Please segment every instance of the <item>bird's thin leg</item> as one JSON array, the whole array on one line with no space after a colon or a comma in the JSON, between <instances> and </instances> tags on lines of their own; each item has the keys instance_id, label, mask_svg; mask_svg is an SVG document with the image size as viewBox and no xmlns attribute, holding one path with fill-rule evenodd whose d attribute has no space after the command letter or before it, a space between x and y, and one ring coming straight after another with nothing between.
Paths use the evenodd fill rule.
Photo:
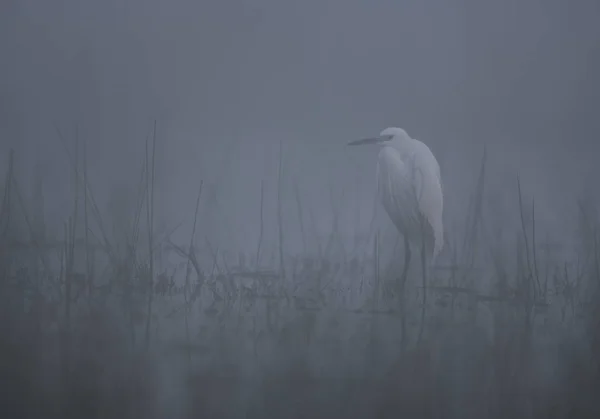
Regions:
<instances>
[{"instance_id":1,"label":"bird's thin leg","mask_svg":"<svg viewBox=\"0 0 600 419\"><path fill-rule=\"evenodd\" d=\"M409 269L411 257L411 252L410 245L408 239L404 236L404 248L405 252L404 257L404 265L401 277L400 276L398 287L400 316L401 324L400 334L401 350L402 355L405 351L407 330L406 332L405 300L406 302L405 293L405 286Z\"/></svg>"},{"instance_id":2,"label":"bird's thin leg","mask_svg":"<svg viewBox=\"0 0 600 419\"><path fill-rule=\"evenodd\" d=\"M422 241L421 251L422 279L423 299L423 303L421 313L421 319L418 337L417 340L417 345L420 345L425 325L425 319L427 299L427 263L426 258L427 252L424 237Z\"/></svg>"}]
</instances>

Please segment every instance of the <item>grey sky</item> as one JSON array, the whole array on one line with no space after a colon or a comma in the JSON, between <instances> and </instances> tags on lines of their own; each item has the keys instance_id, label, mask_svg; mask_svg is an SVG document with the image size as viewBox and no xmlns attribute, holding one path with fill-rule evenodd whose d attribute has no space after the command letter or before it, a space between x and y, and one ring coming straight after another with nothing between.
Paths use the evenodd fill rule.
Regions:
<instances>
[{"instance_id":1,"label":"grey sky","mask_svg":"<svg viewBox=\"0 0 600 419\"><path fill-rule=\"evenodd\" d=\"M549 221L558 213L551 208L559 190L579 191L585 178L598 175L593 156L598 153L600 48L599 3L595 1L377 1L339 0L273 1L181 1L135 0L75 1L5 0L0 7L0 128L3 153L10 143L19 150L23 167L43 160L56 197L68 197L64 154L57 146L54 123L72 139L76 122L89 143L91 168L98 190L136 174L153 117L158 119L163 208L173 218L190 215L199 178L212 182L225 176L220 192L228 222L244 244L254 240L260 180L272 177L277 163L263 157L276 155L277 142L284 141L288 178L297 180L318 213L330 211L327 184L359 190L355 200L366 215L372 206L369 196L374 187L375 153L341 150L346 142L396 124L429 144L442 162L449 208L457 208L472 185L483 144L487 142L500 185L511 184L517 171L523 175L529 189L548 206ZM271 178L267 185L271 201L275 185ZM288 207L294 211L292 192Z\"/></svg>"}]
</instances>

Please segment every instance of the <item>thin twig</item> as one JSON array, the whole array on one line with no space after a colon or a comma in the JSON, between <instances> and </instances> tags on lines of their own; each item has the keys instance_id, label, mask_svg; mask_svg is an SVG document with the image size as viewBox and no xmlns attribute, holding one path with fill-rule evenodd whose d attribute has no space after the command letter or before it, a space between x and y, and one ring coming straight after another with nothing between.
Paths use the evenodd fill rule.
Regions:
<instances>
[{"instance_id":1,"label":"thin twig","mask_svg":"<svg viewBox=\"0 0 600 419\"><path fill-rule=\"evenodd\" d=\"M154 249L153 238L154 208L154 192L155 158L156 136L156 119L154 125L152 145L151 164L146 163L146 167L149 168L149 176L146 177L147 181L147 208L148 234L149 266L149 274L150 290L148 300L145 333L145 342L146 350L149 350L150 336L150 330L152 314L152 307L154 291ZM148 144L146 141L146 159L148 162Z\"/></svg>"},{"instance_id":2,"label":"thin twig","mask_svg":"<svg viewBox=\"0 0 600 419\"><path fill-rule=\"evenodd\" d=\"M89 233L88 210L88 195L86 185L88 181L87 151L87 142L84 138L83 145L83 179L84 191L83 189L84 197L84 230L85 246L86 268L86 275L88 290L88 298L90 302L92 301L93 283L89 242Z\"/></svg>"},{"instance_id":3,"label":"thin twig","mask_svg":"<svg viewBox=\"0 0 600 419\"><path fill-rule=\"evenodd\" d=\"M305 231L304 224L304 220L301 201L300 194L297 181L294 181L294 192L297 206L298 216L301 233L302 242L303 246L303 251L304 255L307 255L308 250Z\"/></svg>"},{"instance_id":4,"label":"thin twig","mask_svg":"<svg viewBox=\"0 0 600 419\"><path fill-rule=\"evenodd\" d=\"M263 239L264 229L264 216L263 212L264 200L264 181L261 181L260 200L260 210L259 217L260 227L258 242L257 244L256 259L255 263L257 270L260 265L260 261L261 249Z\"/></svg>"},{"instance_id":5,"label":"thin twig","mask_svg":"<svg viewBox=\"0 0 600 419\"><path fill-rule=\"evenodd\" d=\"M285 268L283 234L282 207L282 179L283 175L282 158L282 141L280 141L279 152L278 177L277 204L277 221L278 225L279 245L279 253L280 273L283 280L285 277Z\"/></svg>"},{"instance_id":6,"label":"thin twig","mask_svg":"<svg viewBox=\"0 0 600 419\"><path fill-rule=\"evenodd\" d=\"M189 280L190 268L191 257L188 257L186 267L186 275L184 287L184 300L186 307L184 315L185 323L186 339L188 351L188 361L191 365L192 357L190 347L189 324L188 318L190 309L190 307L188 304ZM194 240L196 229L197 222L197 218L202 190L203 185L203 181L201 181L197 197L194 216L193 226L190 241L190 254L194 253Z\"/></svg>"}]
</instances>

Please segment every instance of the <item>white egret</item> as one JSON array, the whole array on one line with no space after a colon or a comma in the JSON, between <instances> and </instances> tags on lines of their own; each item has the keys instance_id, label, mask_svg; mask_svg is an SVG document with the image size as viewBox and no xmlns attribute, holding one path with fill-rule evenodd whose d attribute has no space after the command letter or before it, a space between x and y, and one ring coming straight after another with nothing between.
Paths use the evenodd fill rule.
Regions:
<instances>
[{"instance_id":1,"label":"white egret","mask_svg":"<svg viewBox=\"0 0 600 419\"><path fill-rule=\"evenodd\" d=\"M377 172L377 189L383 206L389 217L405 241L405 263L401 286L404 287L411 254L411 244L420 247L423 273L424 303L425 307L426 270L429 264L437 257L443 246L443 225L442 221L443 205L443 195L439 164L428 146L422 142L412 138L401 128L391 127L383 130L379 136L350 142L348 145L359 145L376 144L382 147L378 155Z\"/></svg>"}]
</instances>

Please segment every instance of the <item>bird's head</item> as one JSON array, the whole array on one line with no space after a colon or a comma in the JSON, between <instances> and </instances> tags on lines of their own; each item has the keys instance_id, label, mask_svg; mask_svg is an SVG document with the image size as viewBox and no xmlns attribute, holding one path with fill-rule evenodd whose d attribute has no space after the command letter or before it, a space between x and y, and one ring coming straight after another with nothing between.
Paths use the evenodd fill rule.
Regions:
<instances>
[{"instance_id":1,"label":"bird's head","mask_svg":"<svg viewBox=\"0 0 600 419\"><path fill-rule=\"evenodd\" d=\"M347 144L352 146L357 145L363 145L374 144L385 145L390 143L394 141L401 141L410 137L408 135L402 128L390 127L383 130L378 136L366 138L358 140L353 141Z\"/></svg>"}]
</instances>

